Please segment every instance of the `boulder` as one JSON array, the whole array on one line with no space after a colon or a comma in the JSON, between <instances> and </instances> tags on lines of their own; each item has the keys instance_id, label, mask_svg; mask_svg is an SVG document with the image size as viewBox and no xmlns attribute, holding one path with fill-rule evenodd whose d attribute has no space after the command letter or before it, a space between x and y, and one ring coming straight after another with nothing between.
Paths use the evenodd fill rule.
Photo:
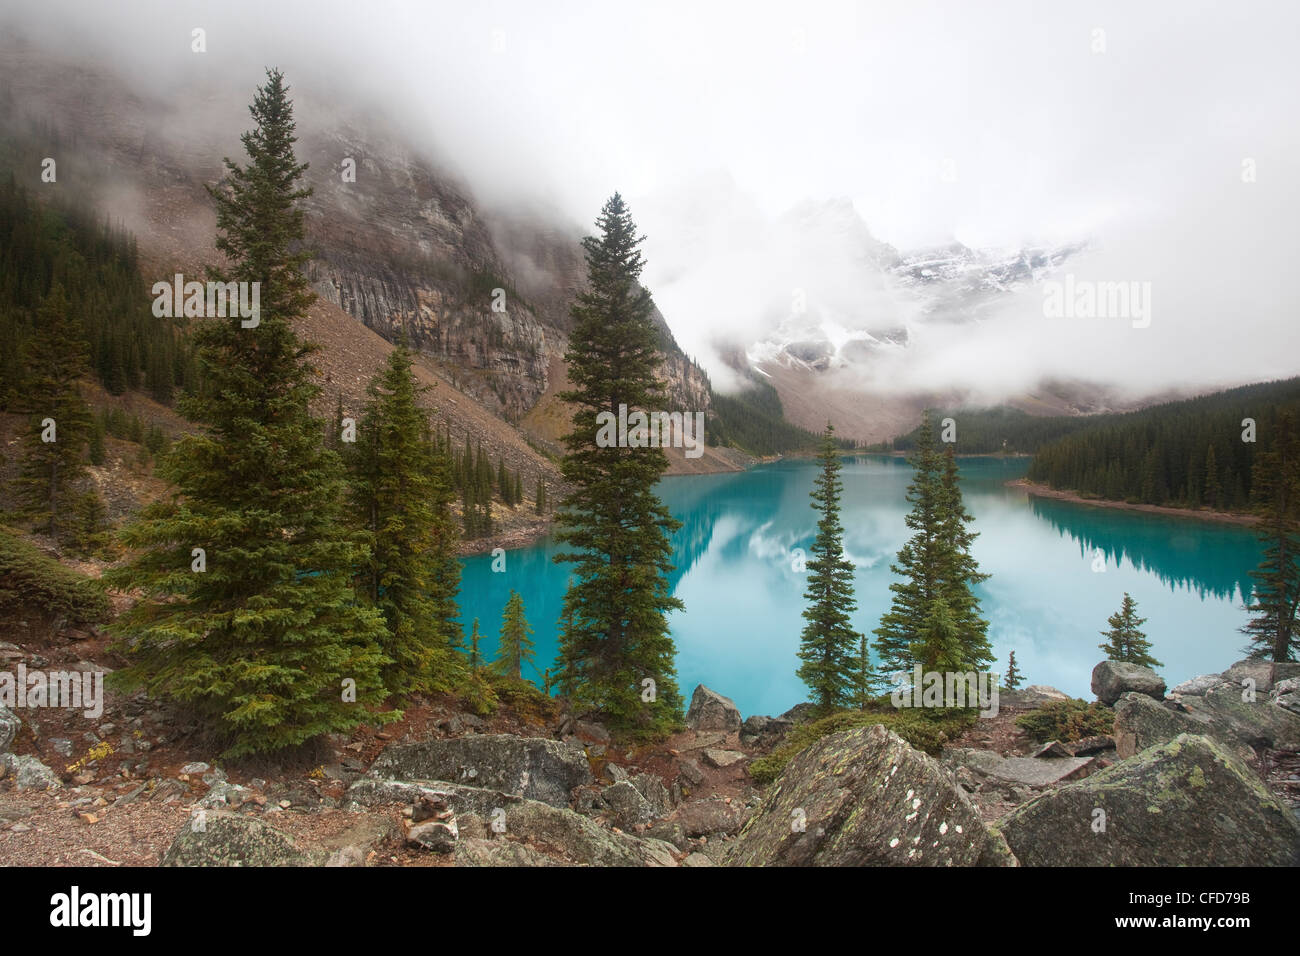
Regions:
<instances>
[{"instance_id":1,"label":"boulder","mask_svg":"<svg viewBox=\"0 0 1300 956\"><path fill-rule=\"evenodd\" d=\"M1136 664L1106 660L1100 663L1094 668L1091 678L1091 690L1104 704L1113 705L1124 692L1135 692L1145 694L1156 699L1163 699L1166 687L1164 679L1150 669Z\"/></svg>"},{"instance_id":2,"label":"boulder","mask_svg":"<svg viewBox=\"0 0 1300 956\"><path fill-rule=\"evenodd\" d=\"M696 731L721 731L725 733L738 732L742 725L741 715L733 701L702 685L696 685L686 719L686 727Z\"/></svg>"},{"instance_id":3,"label":"boulder","mask_svg":"<svg viewBox=\"0 0 1300 956\"><path fill-rule=\"evenodd\" d=\"M1253 681L1253 688L1258 695L1266 694L1272 689L1274 682L1274 666L1273 662L1257 659L1245 659L1234 664L1220 676L1224 682L1233 684L1240 690L1246 680Z\"/></svg>"},{"instance_id":4,"label":"boulder","mask_svg":"<svg viewBox=\"0 0 1300 956\"><path fill-rule=\"evenodd\" d=\"M704 759L706 763L717 769L725 769L745 759L745 754L736 751L713 748L704 749Z\"/></svg>"},{"instance_id":5,"label":"boulder","mask_svg":"<svg viewBox=\"0 0 1300 956\"><path fill-rule=\"evenodd\" d=\"M224 811L215 811L193 818L182 827L163 856L162 866L237 867L245 866L266 867L308 866L325 862L323 853L307 854L299 849L290 836L260 819Z\"/></svg>"},{"instance_id":6,"label":"boulder","mask_svg":"<svg viewBox=\"0 0 1300 956\"><path fill-rule=\"evenodd\" d=\"M1090 757L1059 756L1047 757L1004 757L992 751L956 747L944 753L944 764L965 767L977 776L1016 786L1040 788L1085 776L1094 768L1094 759Z\"/></svg>"},{"instance_id":7,"label":"boulder","mask_svg":"<svg viewBox=\"0 0 1300 956\"><path fill-rule=\"evenodd\" d=\"M632 777L629 781L645 799L650 806L655 817L662 817L671 812L673 805L670 790L657 775L649 773L641 773Z\"/></svg>"},{"instance_id":8,"label":"boulder","mask_svg":"<svg viewBox=\"0 0 1300 956\"><path fill-rule=\"evenodd\" d=\"M809 722L816 718L816 706L809 702L801 702L775 719L786 722L792 726Z\"/></svg>"},{"instance_id":9,"label":"boulder","mask_svg":"<svg viewBox=\"0 0 1300 956\"><path fill-rule=\"evenodd\" d=\"M679 824L688 837L713 836L720 834L730 835L736 833L744 823L743 811L739 806L726 803L721 797L687 801L680 805L674 813L671 820Z\"/></svg>"},{"instance_id":10,"label":"boulder","mask_svg":"<svg viewBox=\"0 0 1300 956\"><path fill-rule=\"evenodd\" d=\"M544 854L526 845L503 839L475 839L460 840L455 852L455 862L457 866L478 867L559 867L571 865L563 860Z\"/></svg>"},{"instance_id":11,"label":"boulder","mask_svg":"<svg viewBox=\"0 0 1300 956\"><path fill-rule=\"evenodd\" d=\"M781 717L773 718L762 715L753 715L743 722L740 733L740 741L743 746L750 747L772 748L781 742L794 726L792 721Z\"/></svg>"},{"instance_id":12,"label":"boulder","mask_svg":"<svg viewBox=\"0 0 1300 956\"><path fill-rule=\"evenodd\" d=\"M1296 715L1300 715L1300 678L1288 678L1275 683L1271 698L1274 704Z\"/></svg>"},{"instance_id":13,"label":"boulder","mask_svg":"<svg viewBox=\"0 0 1300 956\"><path fill-rule=\"evenodd\" d=\"M1202 734L1210 732L1209 720L1194 718L1186 712L1156 701L1145 695L1131 692L1123 695L1115 704L1115 735L1118 757L1123 760L1151 747L1170 741L1183 733Z\"/></svg>"},{"instance_id":14,"label":"boulder","mask_svg":"<svg viewBox=\"0 0 1300 956\"><path fill-rule=\"evenodd\" d=\"M22 722L13 712L0 704L0 754L8 753L9 749L21 728Z\"/></svg>"},{"instance_id":15,"label":"boulder","mask_svg":"<svg viewBox=\"0 0 1300 956\"><path fill-rule=\"evenodd\" d=\"M444 821L431 819L413 825L407 832L406 836L408 843L440 853L451 853L455 851L459 835L457 824L454 819Z\"/></svg>"},{"instance_id":16,"label":"boulder","mask_svg":"<svg viewBox=\"0 0 1300 956\"><path fill-rule=\"evenodd\" d=\"M852 866L881 865L1015 865L1002 839L988 832L977 811L940 764L879 724L827 736L793 758L771 787L761 807L736 840L726 860L731 865Z\"/></svg>"},{"instance_id":17,"label":"boulder","mask_svg":"<svg viewBox=\"0 0 1300 956\"><path fill-rule=\"evenodd\" d=\"M59 790L64 786L56 773L33 756L9 754L2 754L0 758L6 769L5 777L11 781L15 789L20 790Z\"/></svg>"},{"instance_id":18,"label":"boulder","mask_svg":"<svg viewBox=\"0 0 1300 956\"><path fill-rule=\"evenodd\" d=\"M1223 677L1218 674L1207 674L1192 678L1176 686L1170 691L1170 695L1187 696L1198 696L1223 683Z\"/></svg>"},{"instance_id":19,"label":"boulder","mask_svg":"<svg viewBox=\"0 0 1300 956\"><path fill-rule=\"evenodd\" d=\"M1052 701L1069 700L1070 696L1059 690L1048 685L1031 685L1013 690L1000 689L999 694L999 706L1021 709L1037 709Z\"/></svg>"},{"instance_id":20,"label":"boulder","mask_svg":"<svg viewBox=\"0 0 1300 956\"><path fill-rule=\"evenodd\" d=\"M1300 863L1300 821L1267 789L1247 765L1219 743L1207 737L1184 734L1082 780L1045 793L1008 814L995 826L1023 866L1293 866Z\"/></svg>"},{"instance_id":21,"label":"boulder","mask_svg":"<svg viewBox=\"0 0 1300 956\"><path fill-rule=\"evenodd\" d=\"M389 745L375 760L370 770L371 776L399 780L434 780L454 782L514 794L560 807L567 806L573 788L593 782L589 763L583 755L553 740L502 735L475 735L463 738L432 740L411 744Z\"/></svg>"},{"instance_id":22,"label":"boulder","mask_svg":"<svg viewBox=\"0 0 1300 956\"><path fill-rule=\"evenodd\" d=\"M384 848L396 840L400 831L398 826L388 815L364 815L355 825L340 833L324 840L318 849L326 855L323 865L327 867L363 867L367 864L370 854Z\"/></svg>"},{"instance_id":23,"label":"boulder","mask_svg":"<svg viewBox=\"0 0 1300 956\"><path fill-rule=\"evenodd\" d=\"M602 791L599 803L613 824L623 830L629 830L636 826L648 824L655 816L653 808L636 787L626 781L613 784Z\"/></svg>"},{"instance_id":24,"label":"boulder","mask_svg":"<svg viewBox=\"0 0 1300 956\"><path fill-rule=\"evenodd\" d=\"M1116 743L1113 737L1108 735L1097 735L1064 744L1071 754L1076 757L1096 755L1116 749Z\"/></svg>"},{"instance_id":25,"label":"boulder","mask_svg":"<svg viewBox=\"0 0 1300 956\"><path fill-rule=\"evenodd\" d=\"M1245 744L1257 750L1266 748L1291 752L1300 751L1300 717L1272 703L1266 695L1257 692L1254 700L1244 700L1245 689L1236 684L1223 684L1202 695L1183 698L1180 703L1188 714L1209 723L1213 735L1218 739Z\"/></svg>"}]
</instances>

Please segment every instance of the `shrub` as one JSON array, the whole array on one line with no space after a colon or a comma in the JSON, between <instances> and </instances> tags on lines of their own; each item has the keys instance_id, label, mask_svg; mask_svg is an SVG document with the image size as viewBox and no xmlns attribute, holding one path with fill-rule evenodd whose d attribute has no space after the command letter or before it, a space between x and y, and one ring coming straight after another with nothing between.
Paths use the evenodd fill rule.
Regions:
<instances>
[{"instance_id":1,"label":"shrub","mask_svg":"<svg viewBox=\"0 0 1300 956\"><path fill-rule=\"evenodd\" d=\"M1056 740L1064 742L1077 740L1087 737L1113 733L1114 714L1112 709L1098 702L1089 703L1079 699L1053 701L1016 719L1016 724L1037 742Z\"/></svg>"},{"instance_id":2,"label":"shrub","mask_svg":"<svg viewBox=\"0 0 1300 956\"><path fill-rule=\"evenodd\" d=\"M100 622L106 619L109 609L108 598L97 582L66 567L8 529L0 526L0 617L39 613L50 619L65 618L73 624Z\"/></svg>"},{"instance_id":3,"label":"shrub","mask_svg":"<svg viewBox=\"0 0 1300 956\"><path fill-rule=\"evenodd\" d=\"M958 736L978 719L976 709L897 709L887 704L878 705L868 710L850 710L840 711L815 721L797 726L789 734L783 744L767 756L753 761L749 767L750 776L759 784L771 783L798 753L827 736L860 727L882 724L915 748L931 755L938 755L946 742Z\"/></svg>"}]
</instances>

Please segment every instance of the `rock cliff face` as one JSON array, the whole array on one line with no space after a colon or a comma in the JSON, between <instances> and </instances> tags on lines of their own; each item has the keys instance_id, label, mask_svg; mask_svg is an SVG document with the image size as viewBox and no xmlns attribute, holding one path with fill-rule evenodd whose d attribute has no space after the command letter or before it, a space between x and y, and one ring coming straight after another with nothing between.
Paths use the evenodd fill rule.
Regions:
<instances>
[{"instance_id":1,"label":"rock cliff face","mask_svg":"<svg viewBox=\"0 0 1300 956\"><path fill-rule=\"evenodd\" d=\"M315 193L304 202L313 260L308 271L316 293L392 343L404 337L454 386L510 423L517 425L545 394L568 346L571 301L586 279L580 239L592 227L533 210L489 211L460 178L399 134L389 119L337 101L321 90L295 87L298 160L308 162L307 181ZM98 67L89 69L9 38L0 57L0 87L13 93L0 107L0 133L28 139L37 156L57 153L61 184L88 191L106 213L138 234L143 255L160 276L177 269L196 273L213 260L214 216L203 186L221 178L223 155L242 161L238 137L250 124L245 105L260 76L250 76L219 88L196 85L168 100L134 91L127 81ZM666 343L664 373L673 409L710 411L708 378L678 348L661 316L655 313Z\"/></svg>"}]
</instances>

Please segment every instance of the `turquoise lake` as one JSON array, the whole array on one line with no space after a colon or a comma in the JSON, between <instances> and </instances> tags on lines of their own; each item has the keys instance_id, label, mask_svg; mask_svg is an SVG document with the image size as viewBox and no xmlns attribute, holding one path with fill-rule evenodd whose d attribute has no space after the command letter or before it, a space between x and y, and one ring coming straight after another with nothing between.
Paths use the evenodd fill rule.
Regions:
<instances>
[{"instance_id":1,"label":"turquoise lake","mask_svg":"<svg viewBox=\"0 0 1300 956\"><path fill-rule=\"evenodd\" d=\"M1028 459L967 458L960 461L965 502L975 517L975 556L991 578L977 588L1000 672L1013 649L1026 683L1051 685L1090 700L1089 680L1107 617L1119 608L1125 590L1135 597L1161 671L1170 686L1198 674L1220 671L1243 656L1244 598L1261 551L1253 532L1242 527L1029 497L1004 483L1025 474ZM743 714L778 714L806 698L806 689L795 675L806 575L793 570L792 549L810 547L816 528L809 497L817 465L800 459L761 466L742 473L664 478L658 491L683 528L674 536L673 589L686 608L670 617L677 653L678 683L686 700L698 682L734 699ZM890 603L891 562L907 537L905 492L912 472L904 460L882 456L856 456L843 459L845 552L856 566L857 629L869 635ZM465 626L476 616L485 635L481 648L491 660L509 590L519 590L534 632L538 668L550 667L557 650L557 623L570 566L551 562L557 546L549 538L529 547L506 552L506 571L493 573L489 554L466 559L460 601Z\"/></svg>"}]
</instances>

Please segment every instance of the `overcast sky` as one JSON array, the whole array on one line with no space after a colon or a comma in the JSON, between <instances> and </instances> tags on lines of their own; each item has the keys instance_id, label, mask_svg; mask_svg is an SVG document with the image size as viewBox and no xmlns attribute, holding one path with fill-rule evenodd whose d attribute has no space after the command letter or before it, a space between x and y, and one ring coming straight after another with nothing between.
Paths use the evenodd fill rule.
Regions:
<instances>
[{"instance_id":1,"label":"overcast sky","mask_svg":"<svg viewBox=\"0 0 1300 956\"><path fill-rule=\"evenodd\" d=\"M184 88L188 80L223 72L246 99L262 65L279 64L297 87L383 100L407 134L451 161L489 203L541 198L584 225L615 188L646 213L651 286L684 345L702 351L715 324L729 329L743 318L698 295L699 279L681 286L683 237L717 221L716 236L741 236L805 200L848 199L877 238L904 249L956 239L977 248L1090 238L1098 250L1078 268L1100 279L1154 282L1151 329L1043 331L1040 300L1013 305L1003 329L923 357L915 375L1000 380L1012 355L1036 372L1063 373L1084 360L1116 380L1208 384L1296 373L1297 148L1300 144L1300 4L1292 2L868 2L860 3L570 2L187 2L109 3L44 0L37 14L4 0L1 8L39 41L108 61L154 93ZM765 263L744 263L727 254L721 284L760 281ZM190 53L192 28L206 28L208 54ZM696 266L706 268L718 250L698 247ZM1244 161L1254 162L1256 182L1241 181ZM716 207L707 186L726 183ZM984 365L965 371L973 348Z\"/></svg>"}]
</instances>

